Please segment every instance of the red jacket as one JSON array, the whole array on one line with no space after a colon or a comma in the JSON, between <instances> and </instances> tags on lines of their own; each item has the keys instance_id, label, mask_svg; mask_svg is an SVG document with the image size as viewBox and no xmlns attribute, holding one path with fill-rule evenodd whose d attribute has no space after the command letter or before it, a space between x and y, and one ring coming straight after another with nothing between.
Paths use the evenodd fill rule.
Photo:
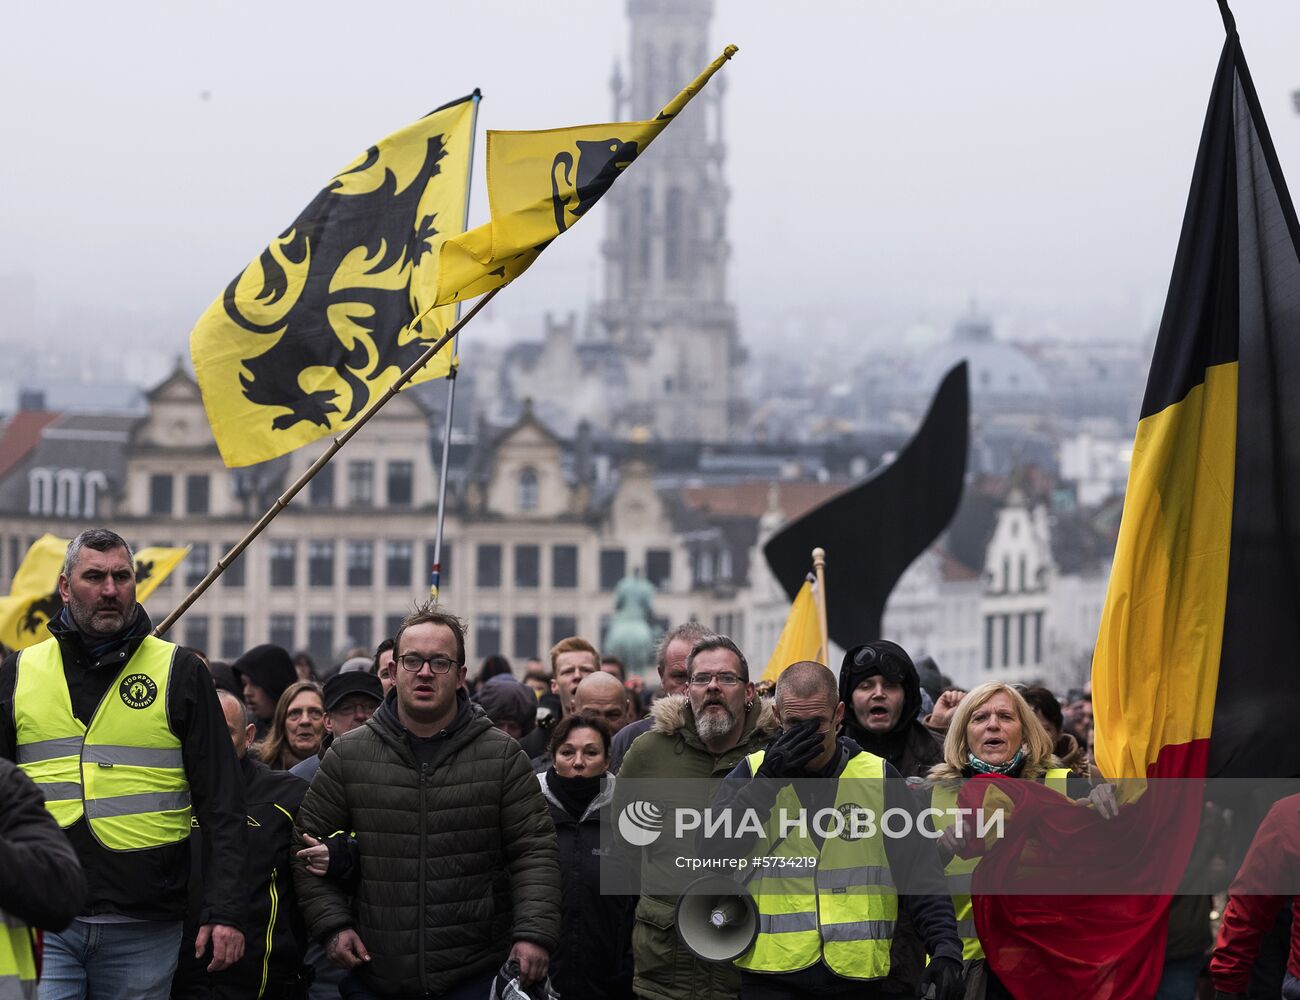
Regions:
<instances>
[{"instance_id":1,"label":"red jacket","mask_svg":"<svg viewBox=\"0 0 1300 1000\"><path fill-rule=\"evenodd\" d=\"M1293 976L1300 977L1300 896L1274 895L1279 885L1296 885L1300 870L1300 795L1293 795L1276 802L1262 822L1251 844L1246 857L1232 885L1210 966L1211 978L1216 989L1227 993L1244 993L1263 938L1273 925L1282 905L1290 898L1293 915L1288 969Z\"/></svg>"}]
</instances>

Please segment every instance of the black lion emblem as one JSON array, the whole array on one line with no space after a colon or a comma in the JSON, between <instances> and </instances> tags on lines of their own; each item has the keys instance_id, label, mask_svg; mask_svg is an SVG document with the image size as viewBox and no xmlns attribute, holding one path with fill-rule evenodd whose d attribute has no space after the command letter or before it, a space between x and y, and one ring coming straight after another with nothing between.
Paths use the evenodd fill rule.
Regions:
<instances>
[{"instance_id":1,"label":"black lion emblem","mask_svg":"<svg viewBox=\"0 0 1300 1000\"><path fill-rule=\"evenodd\" d=\"M20 624L20 631L34 634L38 634L40 628L58 614L64 605L57 587L52 593L34 602L27 609Z\"/></svg>"},{"instance_id":2,"label":"black lion emblem","mask_svg":"<svg viewBox=\"0 0 1300 1000\"><path fill-rule=\"evenodd\" d=\"M605 193L625 168L634 161L640 151L636 141L626 142L612 138L599 141L577 141L578 155L575 180L573 174L575 165L573 157L567 150L556 155L551 167L552 205L558 232L563 233L568 227L566 209L579 217L586 213ZM574 188L576 203L571 206L567 190L570 186Z\"/></svg>"},{"instance_id":3,"label":"black lion emblem","mask_svg":"<svg viewBox=\"0 0 1300 1000\"><path fill-rule=\"evenodd\" d=\"M429 346L416 338L399 345L398 336L416 318L408 282L393 278L405 268L413 269L432 248L431 241L438 232L433 215L419 215L419 203L429 180L440 172L439 162L446 154L442 136L428 137L422 166L400 191L398 177L383 163L379 147L373 145L359 163L338 175L258 259L262 278L254 305L271 311L292 300L286 312L263 324L241 310L236 291L245 270L226 289L223 300L226 315L243 330L278 338L272 348L242 360L242 393L251 403L288 410L271 420L271 427L284 431L305 420L326 427L338 410L335 390L306 391L299 377L310 368L330 368L351 389L351 402L344 420L354 418L370 401L369 381L393 365L403 371ZM342 277L364 251L366 284L348 284ZM340 191L369 171L377 182L363 194ZM294 270L292 283L285 264ZM349 331L341 336L339 324Z\"/></svg>"}]
</instances>

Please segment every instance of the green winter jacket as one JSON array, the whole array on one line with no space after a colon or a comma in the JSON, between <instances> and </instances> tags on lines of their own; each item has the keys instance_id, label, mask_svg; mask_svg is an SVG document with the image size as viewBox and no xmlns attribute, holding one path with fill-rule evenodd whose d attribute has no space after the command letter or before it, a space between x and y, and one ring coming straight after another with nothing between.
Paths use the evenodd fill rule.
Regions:
<instances>
[{"instance_id":1,"label":"green winter jacket","mask_svg":"<svg viewBox=\"0 0 1300 1000\"><path fill-rule=\"evenodd\" d=\"M766 746L776 725L769 705L756 696L746 715L740 741L734 748L716 756L705 748L696 731L694 716L686 695L664 697L652 707L652 728L634 740L621 764L614 815L625 805L619 795L628 779L709 779L711 793L745 756ZM642 894L638 903L632 941L635 968L634 989L637 996L657 1000L723 1000L739 996L740 972L730 963L708 963L695 958L677 936L675 913L678 897ZM656 851L656 844L641 850L643 878L672 876L677 851L672 849Z\"/></svg>"},{"instance_id":2,"label":"green winter jacket","mask_svg":"<svg viewBox=\"0 0 1300 1000\"><path fill-rule=\"evenodd\" d=\"M337 880L313 876L294 855L294 877L299 900L311 934L324 943L345 927L355 929L371 957L359 971L368 986L379 993L441 993L461 982L501 967L514 941L528 941L550 951L557 945L560 922L560 885L556 833L532 766L515 741L500 731L461 692L458 713L430 764L419 765L397 711L392 693L367 724L334 740L299 810L295 839L305 831L319 837L339 831L354 832L359 853L359 884L351 901Z\"/></svg>"}]
</instances>

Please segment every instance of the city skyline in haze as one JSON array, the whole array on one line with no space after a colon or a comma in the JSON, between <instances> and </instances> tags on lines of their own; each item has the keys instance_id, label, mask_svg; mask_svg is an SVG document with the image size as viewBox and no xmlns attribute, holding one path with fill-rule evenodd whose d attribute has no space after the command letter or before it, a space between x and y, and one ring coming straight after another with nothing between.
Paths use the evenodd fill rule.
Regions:
<instances>
[{"instance_id":1,"label":"city skyline in haze","mask_svg":"<svg viewBox=\"0 0 1300 1000\"><path fill-rule=\"evenodd\" d=\"M719 0L706 47L711 56L732 42L741 50L724 71L731 284L743 341L761 347L797 326L824 322L847 338L879 338L919 324L944 328L974 300L1006 337L1148 337L1163 304L1203 117L1223 33L1215 3L1159 0L1139 5L1104 2L1068 9L1016 0L962 4L814 5L795 21L786 6ZM16 8L0 78L11 98L0 111L10 142L0 173L6 200L0 295L8 319L0 339L23 340L32 329L85 347L123 336L173 354L188 354L188 333L197 317L226 284L357 152L433 107L480 87L484 94L479 129L542 128L609 120L614 61L628 74L626 4L598 0L542 6L500 2L378 5L356 19L355 8L332 2L202 10L155 3ZM583 311L601 295L602 207L493 304L494 327L517 337L537 337L543 312ZM1300 121L1292 106L1300 6L1280 0L1240 0L1234 7L1245 51L1285 173L1300 172ZM470 215L471 225L487 220L481 140Z\"/></svg>"}]
</instances>

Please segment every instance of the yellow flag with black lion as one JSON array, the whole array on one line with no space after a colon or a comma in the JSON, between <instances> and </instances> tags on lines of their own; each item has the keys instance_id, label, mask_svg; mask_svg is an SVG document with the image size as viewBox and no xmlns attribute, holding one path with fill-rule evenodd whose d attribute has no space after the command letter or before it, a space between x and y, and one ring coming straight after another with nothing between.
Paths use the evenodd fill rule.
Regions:
<instances>
[{"instance_id":1,"label":"yellow flag with black lion","mask_svg":"<svg viewBox=\"0 0 1300 1000\"><path fill-rule=\"evenodd\" d=\"M279 456L352 424L454 321L454 307L433 308L438 252L444 240L464 231L476 93L441 108L377 142L331 179L295 220L231 281L198 321L190 337L193 364L217 445L227 466L245 466ZM411 381L419 382L447 375L451 362L450 352L438 356Z\"/></svg>"}]
</instances>

